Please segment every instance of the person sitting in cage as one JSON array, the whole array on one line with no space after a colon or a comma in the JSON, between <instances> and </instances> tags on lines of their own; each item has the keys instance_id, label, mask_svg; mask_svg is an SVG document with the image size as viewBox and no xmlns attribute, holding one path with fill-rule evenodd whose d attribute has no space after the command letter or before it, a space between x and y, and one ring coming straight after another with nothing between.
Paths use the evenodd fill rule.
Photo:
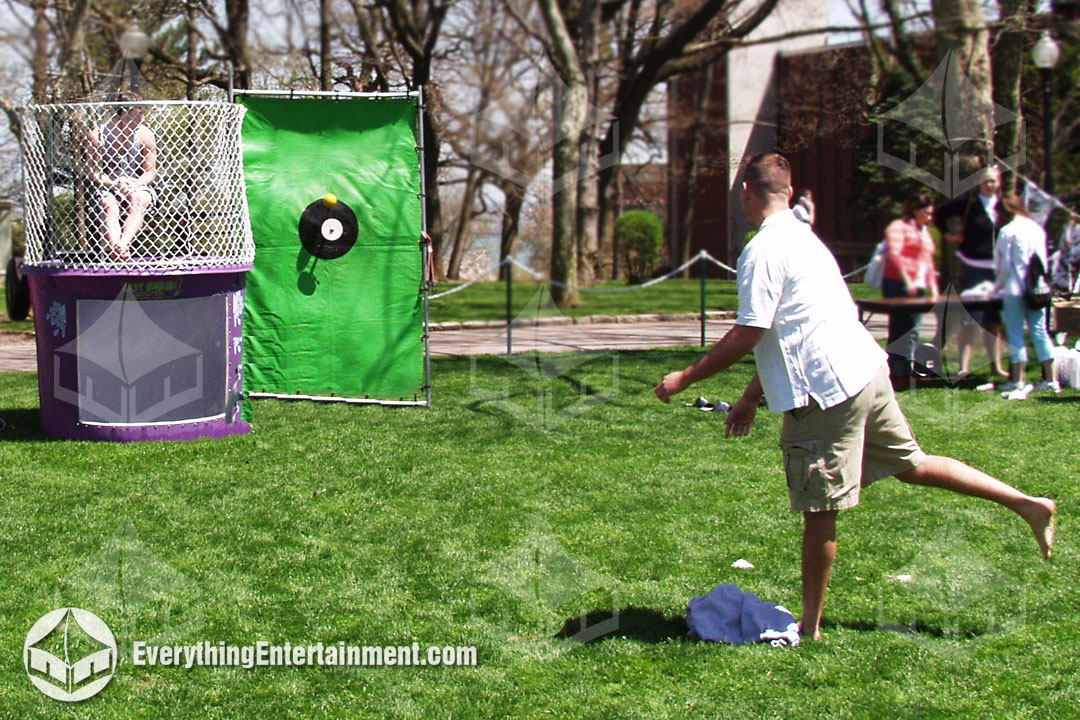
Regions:
<instances>
[{"instance_id":1,"label":"person sitting in cage","mask_svg":"<svg viewBox=\"0 0 1080 720\"><path fill-rule=\"evenodd\" d=\"M95 180L99 183L99 196L104 214L106 238L111 252L121 260L129 259L131 243L142 227L145 216L154 203L155 193L152 184L157 177L157 143L155 135L144 122L143 109L135 103L140 99L135 93L119 93L116 101L126 104L117 105L114 117L91 131L90 141L96 151L97 169Z\"/></svg>"}]
</instances>

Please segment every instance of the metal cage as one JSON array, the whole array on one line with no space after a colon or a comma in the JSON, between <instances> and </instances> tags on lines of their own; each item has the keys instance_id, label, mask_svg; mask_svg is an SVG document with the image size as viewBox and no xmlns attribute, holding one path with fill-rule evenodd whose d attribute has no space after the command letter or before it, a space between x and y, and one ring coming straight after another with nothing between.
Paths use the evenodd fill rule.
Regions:
<instances>
[{"instance_id":1,"label":"metal cage","mask_svg":"<svg viewBox=\"0 0 1080 720\"><path fill-rule=\"evenodd\" d=\"M32 105L21 111L24 160L25 217L27 230L25 262L28 270L102 272L128 274L169 274L250 265L255 257L243 177L241 131L245 110L241 105L216 102L160 101ZM134 223L125 237L125 223L150 199L142 221Z\"/></svg>"}]
</instances>

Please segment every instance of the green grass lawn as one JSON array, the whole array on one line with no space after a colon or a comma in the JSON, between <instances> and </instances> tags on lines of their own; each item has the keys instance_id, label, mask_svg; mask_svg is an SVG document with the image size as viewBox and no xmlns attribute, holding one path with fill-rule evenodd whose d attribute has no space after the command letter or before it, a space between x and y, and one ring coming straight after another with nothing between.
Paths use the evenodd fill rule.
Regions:
<instances>
[{"instance_id":1,"label":"green grass lawn","mask_svg":"<svg viewBox=\"0 0 1080 720\"><path fill-rule=\"evenodd\" d=\"M581 293L579 306L558 308L558 313L572 317L597 314L694 313L701 312L700 279L673 278L648 288L620 293ZM505 283L482 282L447 297L430 301L431 322L477 320L504 320L506 315ZM513 286L514 315L520 314L535 296L541 307L540 314L556 314L556 309L551 300L549 287L540 284L514 281ZM706 290L706 310L735 310L738 304L735 281L726 279L709 279ZM881 294L860 283L848 284L855 298L875 297ZM612 281L596 286L603 289L614 289L626 287L625 281ZM434 287L433 294L451 289L457 285L439 284Z\"/></svg>"},{"instance_id":2,"label":"green grass lawn","mask_svg":"<svg viewBox=\"0 0 1080 720\"><path fill-rule=\"evenodd\" d=\"M253 434L226 440L122 445L50 441L40 431L34 374L0 374L3 502L0 506L0 652L0 719L49 718L1004 718L1076 718L1080 646L1075 433L1079 392L1011 404L972 392L920 388L901 397L924 449L964 459L1029 491L1058 499L1060 533L1053 563L1042 562L1026 526L1006 510L984 502L887 480L865 491L864 505L841 516L840 548L825 614L825 641L791 650L713 645L684 639L686 601L728 581L799 612L800 517L788 511L778 443L779 417L762 411L750 438L724 440L721 417L682 406L698 394L733 401L753 370L748 361L664 406L650 394L659 377L699 355L688 349L591 356L544 356L542 365L515 365L498 358L433 360L434 408L404 409L258 401ZM451 645L477 645L479 665L471 668L253 669L122 667L102 695L72 707L47 699L31 686L19 658L27 632L39 616L68 604L98 613L124 642L138 637L187 644L199 641ZM621 612L616 632L583 646L554 636L584 613L598 623L614 604ZM740 556L757 566L751 571L730 568ZM916 626L914 635L889 630L896 623Z\"/></svg>"},{"instance_id":3,"label":"green grass lawn","mask_svg":"<svg viewBox=\"0 0 1080 720\"><path fill-rule=\"evenodd\" d=\"M623 293L601 294L582 293L580 306L556 308L551 299L549 285L515 281L513 285L513 312L515 317L522 313L545 315L560 314L572 317L597 314L696 313L700 311L700 280L675 278L649 288ZM453 295L430 301L430 320L434 322L481 320L504 320L506 315L505 283L481 282ZM733 310L737 308L737 292L733 280L711 279L707 281L706 298L707 310ZM33 331L33 316L24 321L12 322L0 306L0 331ZM860 283L848 284L855 298L876 297L879 293ZM627 287L624 281L613 281L598 286L606 289ZM435 294L453 288L458 284L438 284L431 291ZM539 308L529 308L535 298Z\"/></svg>"}]
</instances>

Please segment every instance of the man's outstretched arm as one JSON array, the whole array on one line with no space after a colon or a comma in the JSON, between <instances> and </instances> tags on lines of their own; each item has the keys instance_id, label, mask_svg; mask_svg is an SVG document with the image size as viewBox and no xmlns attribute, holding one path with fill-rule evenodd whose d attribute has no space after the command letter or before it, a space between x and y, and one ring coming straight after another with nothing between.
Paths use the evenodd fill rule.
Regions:
<instances>
[{"instance_id":1,"label":"man's outstretched arm","mask_svg":"<svg viewBox=\"0 0 1080 720\"><path fill-rule=\"evenodd\" d=\"M759 342L765 331L763 328L735 325L725 335L708 353L682 371L676 371L666 375L653 391L662 402L669 402L670 397L684 390L692 384L723 371L739 360Z\"/></svg>"}]
</instances>

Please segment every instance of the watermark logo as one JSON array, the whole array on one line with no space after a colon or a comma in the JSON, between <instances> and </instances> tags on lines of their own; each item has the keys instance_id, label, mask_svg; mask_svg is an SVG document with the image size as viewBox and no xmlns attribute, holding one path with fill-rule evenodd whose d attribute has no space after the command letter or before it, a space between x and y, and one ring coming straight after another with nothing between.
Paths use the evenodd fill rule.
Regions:
<instances>
[{"instance_id":1,"label":"watermark logo","mask_svg":"<svg viewBox=\"0 0 1080 720\"><path fill-rule=\"evenodd\" d=\"M176 423L216 419L227 415L225 406L228 347L222 347L222 336L229 337L228 295L175 298L179 286L150 282L129 283L112 299L79 299L65 309L67 341L52 348L52 393L55 400L77 407L80 422L90 425L137 425Z\"/></svg>"},{"instance_id":2,"label":"watermark logo","mask_svg":"<svg viewBox=\"0 0 1080 720\"><path fill-rule=\"evenodd\" d=\"M54 361L54 397L80 408L81 414L90 414L100 422L116 425L157 422L171 412L203 397L203 353L165 331L150 318L139 300L126 287L114 301L83 301L88 312L92 305L107 304L94 322L79 333L79 337L56 349L55 353L76 356L78 364L78 389L66 388L61 379L61 361Z\"/></svg>"},{"instance_id":3,"label":"watermark logo","mask_svg":"<svg viewBox=\"0 0 1080 720\"><path fill-rule=\"evenodd\" d=\"M553 156L556 146L567 141L577 146L582 138L591 135L601 140L611 131L609 145L601 148L594 161L552 179L552 192L557 193L570 188L587 178L618 164L619 122L615 116L603 108L573 96L574 92L552 69L553 63L549 57L541 57L514 69L519 78L505 93L485 103L470 119L470 162L476 167L525 188ZM583 113L577 118L566 118L563 114L570 100L582 104Z\"/></svg>"},{"instance_id":4,"label":"watermark logo","mask_svg":"<svg viewBox=\"0 0 1080 720\"><path fill-rule=\"evenodd\" d=\"M134 638L141 637L150 642L162 644L176 643L199 632L204 623L202 590L196 582L170 566L160 558L140 539L132 522L126 518L106 542L74 572L61 580L54 601L57 606L63 602L94 608L109 615L118 640L117 644L121 660L132 658Z\"/></svg>"},{"instance_id":5,"label":"watermark logo","mask_svg":"<svg viewBox=\"0 0 1080 720\"><path fill-rule=\"evenodd\" d=\"M513 601L513 609L503 612L501 622L480 621L492 636L505 647L538 659L550 659L570 651L580 645L614 632L619 628L618 582L593 570L584 562L570 553L546 523L542 523L513 549L488 569L481 578L482 583L496 588Z\"/></svg>"},{"instance_id":6,"label":"watermark logo","mask_svg":"<svg viewBox=\"0 0 1080 720\"><path fill-rule=\"evenodd\" d=\"M24 667L34 686L48 697L63 702L79 702L92 697L102 691L115 674L118 658L117 644L113 633L103 621L93 613L73 607L64 607L47 614L37 621L28 633L24 646Z\"/></svg>"},{"instance_id":7,"label":"watermark logo","mask_svg":"<svg viewBox=\"0 0 1080 720\"><path fill-rule=\"evenodd\" d=\"M470 356L470 397L479 404L497 409L522 423L542 431L551 431L601 405L612 401L619 395L619 360L618 353L580 351L559 355L541 355L537 352L526 352L502 358L491 371L480 372L481 364L489 365L493 361ZM520 346L534 348L549 346L550 340L541 336L540 326L550 327L570 323L554 307L551 315L542 315L545 294L542 287L534 295L527 306L513 321L510 330L514 342Z\"/></svg>"},{"instance_id":8,"label":"watermark logo","mask_svg":"<svg viewBox=\"0 0 1080 720\"><path fill-rule=\"evenodd\" d=\"M877 129L877 160L882 165L910 177L948 197L956 197L978 185L981 179L981 171L977 168L962 167L961 157L982 157L981 167L987 167L999 163L1010 168L1020 167L1026 160L1025 124L1019 115L995 103L969 79L962 69L954 51L950 50L929 78L909 97L885 114ZM993 135L995 128L1019 121L1019 150L1006 158L996 157ZM893 126L891 132L896 132L895 122L906 127L897 134L908 139L906 157L891 153L886 146L886 127ZM936 170L937 156L925 143L917 143L913 139L927 141L940 148L941 171ZM892 147L905 144L893 142Z\"/></svg>"},{"instance_id":9,"label":"watermark logo","mask_svg":"<svg viewBox=\"0 0 1080 720\"><path fill-rule=\"evenodd\" d=\"M1025 586L983 557L956 526L948 522L910 563L890 579L896 587L879 589L877 619L878 629L897 633L940 655L968 654L1025 626L1028 608ZM889 609L893 598L908 610Z\"/></svg>"},{"instance_id":10,"label":"watermark logo","mask_svg":"<svg viewBox=\"0 0 1080 720\"><path fill-rule=\"evenodd\" d=\"M955 430L986 419L988 415L1003 408L992 391L974 392L967 388L966 375L960 375L959 347L954 351L949 348L949 338L956 338L957 346L963 341L970 343L972 354L968 369L981 373L992 364L988 354L984 354L984 348L994 348L1000 341L1000 354L1007 358L1011 347L977 322L951 284L937 299L930 314L937 319L938 328L932 342L914 343L914 369L921 379L909 378L908 392L903 394L903 407L906 414ZM910 358L913 348L909 337L902 337L885 346L886 351L893 355Z\"/></svg>"}]
</instances>

